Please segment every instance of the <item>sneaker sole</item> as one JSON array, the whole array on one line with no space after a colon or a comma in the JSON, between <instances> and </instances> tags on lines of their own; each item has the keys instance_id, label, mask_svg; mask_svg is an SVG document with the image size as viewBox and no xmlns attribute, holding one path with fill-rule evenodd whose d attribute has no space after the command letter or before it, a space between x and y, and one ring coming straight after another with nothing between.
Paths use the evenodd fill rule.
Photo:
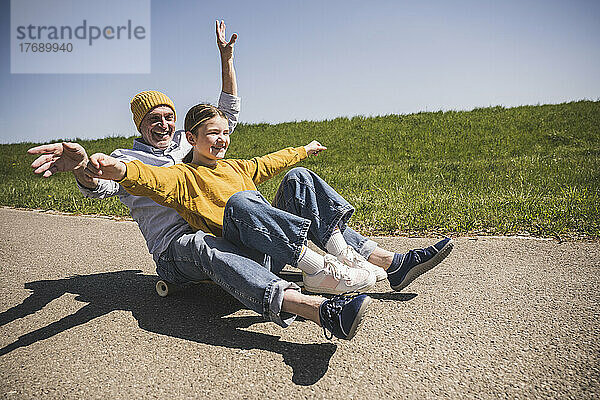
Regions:
<instances>
[{"instance_id":1,"label":"sneaker sole","mask_svg":"<svg viewBox=\"0 0 600 400\"><path fill-rule=\"evenodd\" d=\"M351 340L355 335L357 331L360 327L363 321L363 318L367 311L370 304L371 304L372 300L370 297L366 297L361 306L353 323L347 336L344 340Z\"/></svg>"},{"instance_id":2,"label":"sneaker sole","mask_svg":"<svg viewBox=\"0 0 600 400\"><path fill-rule=\"evenodd\" d=\"M324 288L312 287L308 286L304 282L304 289L309 292L317 294L333 294L333 295L346 293L349 292L358 292L360 293L365 292L373 288L375 284L373 283L367 285L361 288L357 289L336 290L335 288Z\"/></svg>"},{"instance_id":3,"label":"sneaker sole","mask_svg":"<svg viewBox=\"0 0 600 400\"><path fill-rule=\"evenodd\" d=\"M454 246L454 242L451 240L434 256L429 260L411 269L407 274L403 281L399 285L395 286L391 286L393 290L400 291L406 287L421 275L428 271L443 261L450 253Z\"/></svg>"}]
</instances>

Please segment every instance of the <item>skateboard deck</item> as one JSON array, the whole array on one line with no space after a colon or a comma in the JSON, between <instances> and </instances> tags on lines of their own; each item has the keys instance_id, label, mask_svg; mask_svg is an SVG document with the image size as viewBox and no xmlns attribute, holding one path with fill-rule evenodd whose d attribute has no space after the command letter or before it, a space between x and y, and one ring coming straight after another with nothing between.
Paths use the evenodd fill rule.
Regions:
<instances>
[{"instance_id":1,"label":"skateboard deck","mask_svg":"<svg viewBox=\"0 0 600 400\"><path fill-rule=\"evenodd\" d=\"M216 284L211 280L204 280L186 283L181 285L172 283L162 279L160 279L156 284L156 290L157 294L161 297L166 297L175 293L179 291L183 288L191 285L204 284ZM285 268L277 275L287 281L296 283L298 286L303 287L302 273L298 270L292 270Z\"/></svg>"}]
</instances>

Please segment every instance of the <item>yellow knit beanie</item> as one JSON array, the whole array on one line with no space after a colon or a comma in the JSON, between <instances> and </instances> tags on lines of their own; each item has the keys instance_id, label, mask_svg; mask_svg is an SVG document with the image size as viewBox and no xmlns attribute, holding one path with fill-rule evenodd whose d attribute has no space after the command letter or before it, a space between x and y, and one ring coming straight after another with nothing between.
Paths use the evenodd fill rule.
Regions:
<instances>
[{"instance_id":1,"label":"yellow knit beanie","mask_svg":"<svg viewBox=\"0 0 600 400\"><path fill-rule=\"evenodd\" d=\"M131 110L133 114L133 120L139 132L141 121L147 113L152 109L160 105L164 105L169 107L173 110L176 120L176 116L174 104L168 96L158 91L143 91L134 96L130 103Z\"/></svg>"}]
</instances>

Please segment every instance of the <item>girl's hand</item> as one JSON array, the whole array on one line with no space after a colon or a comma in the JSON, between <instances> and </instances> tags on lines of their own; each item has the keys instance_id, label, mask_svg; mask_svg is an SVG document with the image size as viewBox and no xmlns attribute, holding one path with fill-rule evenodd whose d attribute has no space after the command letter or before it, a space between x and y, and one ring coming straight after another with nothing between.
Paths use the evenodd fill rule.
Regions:
<instances>
[{"instance_id":1,"label":"girl's hand","mask_svg":"<svg viewBox=\"0 0 600 400\"><path fill-rule=\"evenodd\" d=\"M96 153L91 156L85 170L86 175L91 178L99 178L118 181L123 179L126 175L127 169L125 163L107 155L100 153Z\"/></svg>"},{"instance_id":2,"label":"girl's hand","mask_svg":"<svg viewBox=\"0 0 600 400\"><path fill-rule=\"evenodd\" d=\"M327 149L326 147L322 145L317 141L313 141L308 144L309 145L304 146L308 155L317 155L322 151Z\"/></svg>"}]
</instances>

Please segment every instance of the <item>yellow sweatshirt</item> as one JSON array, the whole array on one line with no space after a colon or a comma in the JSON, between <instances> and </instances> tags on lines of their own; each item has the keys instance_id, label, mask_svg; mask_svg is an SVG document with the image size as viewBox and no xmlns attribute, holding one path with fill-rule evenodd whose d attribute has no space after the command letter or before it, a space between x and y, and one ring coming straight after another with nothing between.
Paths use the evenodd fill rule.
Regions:
<instances>
[{"instance_id":1,"label":"yellow sweatshirt","mask_svg":"<svg viewBox=\"0 0 600 400\"><path fill-rule=\"evenodd\" d=\"M219 160L214 168L192 164L178 164L168 167L160 167L147 165L137 160L126 163L127 169L125 178L119 182L129 194L148 197L160 204L175 209L193 229L222 236L224 208L229 198L237 192L247 190L256 190L256 185L266 181L282 170L306 158L307 154L304 147L291 148L291 147L264 156L246 160L229 159Z\"/></svg>"}]
</instances>

